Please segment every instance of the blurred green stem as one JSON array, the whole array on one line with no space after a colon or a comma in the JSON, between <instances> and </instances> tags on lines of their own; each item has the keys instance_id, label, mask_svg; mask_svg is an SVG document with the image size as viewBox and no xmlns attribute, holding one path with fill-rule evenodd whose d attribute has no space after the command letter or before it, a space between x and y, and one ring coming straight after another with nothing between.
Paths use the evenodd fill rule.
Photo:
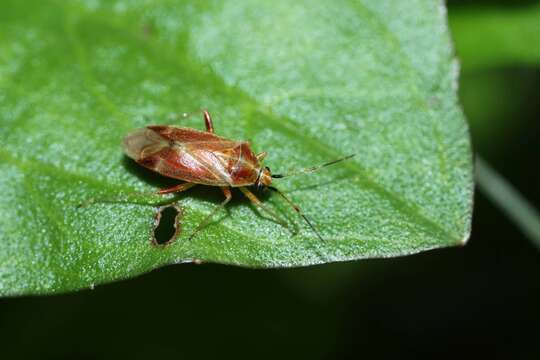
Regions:
<instances>
[{"instance_id":1,"label":"blurred green stem","mask_svg":"<svg viewBox=\"0 0 540 360\"><path fill-rule=\"evenodd\" d=\"M507 181L484 161L481 157L476 156L475 176L477 185L484 195L493 201L521 230L525 235L531 239L536 246L540 249L540 215L536 209Z\"/></svg>"}]
</instances>

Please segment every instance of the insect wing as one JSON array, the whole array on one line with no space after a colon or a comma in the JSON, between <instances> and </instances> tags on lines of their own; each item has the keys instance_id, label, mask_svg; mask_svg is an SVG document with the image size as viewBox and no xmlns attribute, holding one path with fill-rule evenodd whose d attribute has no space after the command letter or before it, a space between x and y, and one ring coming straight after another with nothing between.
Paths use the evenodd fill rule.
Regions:
<instances>
[{"instance_id":1,"label":"insect wing","mask_svg":"<svg viewBox=\"0 0 540 360\"><path fill-rule=\"evenodd\" d=\"M124 140L124 150L127 155L142 165L163 175L195 183L217 186L228 186L232 184L229 168L236 149L241 143L225 139L210 133L184 128L178 128L167 126L152 126L136 130L126 136Z\"/></svg>"},{"instance_id":2,"label":"insect wing","mask_svg":"<svg viewBox=\"0 0 540 360\"><path fill-rule=\"evenodd\" d=\"M138 162L143 159L154 154L158 153L163 149L169 146L169 142L157 133L147 128L141 128L133 131L127 134L123 141L123 149L126 155Z\"/></svg>"}]
</instances>

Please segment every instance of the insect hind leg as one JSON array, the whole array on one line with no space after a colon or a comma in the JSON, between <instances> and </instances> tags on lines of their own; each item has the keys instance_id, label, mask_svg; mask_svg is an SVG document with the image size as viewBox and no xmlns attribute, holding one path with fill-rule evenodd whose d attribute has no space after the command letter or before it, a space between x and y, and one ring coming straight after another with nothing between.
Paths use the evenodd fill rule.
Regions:
<instances>
[{"instance_id":1,"label":"insect hind leg","mask_svg":"<svg viewBox=\"0 0 540 360\"><path fill-rule=\"evenodd\" d=\"M207 110L203 110L203 117L205 122L206 130L207 132L214 133L214 131L212 119L210 114Z\"/></svg>"},{"instance_id":2,"label":"insect hind leg","mask_svg":"<svg viewBox=\"0 0 540 360\"><path fill-rule=\"evenodd\" d=\"M200 109L202 110L191 112L185 112L180 115L175 115L174 116L171 120L178 120L178 117L180 116L184 119L187 119L199 113L199 111L202 112L206 130L207 132L214 133L213 122L210 113L205 109Z\"/></svg>"},{"instance_id":3,"label":"insect hind leg","mask_svg":"<svg viewBox=\"0 0 540 360\"><path fill-rule=\"evenodd\" d=\"M155 202L151 199L148 198L152 197L159 196L159 194L154 192L150 193L139 193L132 192L128 193L124 193L124 197L113 198L97 197L99 198L94 197L87 200L76 205L77 208L85 208L95 204L131 204L151 206L163 206L177 202L177 199L174 197L165 199L161 198L156 200Z\"/></svg>"},{"instance_id":4,"label":"insect hind leg","mask_svg":"<svg viewBox=\"0 0 540 360\"><path fill-rule=\"evenodd\" d=\"M232 199L232 194L230 188L226 187L221 187L222 190L225 197L225 200L219 205L214 208L211 213L206 216L199 224L197 227L190 236L189 239L190 240L207 225L213 216L221 209L225 208L226 204Z\"/></svg>"},{"instance_id":5,"label":"insect hind leg","mask_svg":"<svg viewBox=\"0 0 540 360\"><path fill-rule=\"evenodd\" d=\"M187 190L192 187L196 185L195 183L182 183L177 185L176 185L166 188L160 189L157 193L161 195L180 192Z\"/></svg>"},{"instance_id":6,"label":"insect hind leg","mask_svg":"<svg viewBox=\"0 0 540 360\"><path fill-rule=\"evenodd\" d=\"M178 200L174 197L160 200L150 203L148 198L163 195L182 192L196 185L193 183L182 183L177 185L159 190L156 192L141 193L143 192L133 192L125 193L123 198L92 198L84 202L77 205L78 208L82 208L99 203L122 204L134 204L158 206L162 206L174 203Z\"/></svg>"}]
</instances>

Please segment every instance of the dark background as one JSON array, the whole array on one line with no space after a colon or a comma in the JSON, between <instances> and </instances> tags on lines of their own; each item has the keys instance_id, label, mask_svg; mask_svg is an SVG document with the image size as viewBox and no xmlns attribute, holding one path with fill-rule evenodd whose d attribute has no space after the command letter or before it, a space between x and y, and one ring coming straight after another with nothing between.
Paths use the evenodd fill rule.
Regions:
<instances>
[{"instance_id":1,"label":"dark background","mask_svg":"<svg viewBox=\"0 0 540 360\"><path fill-rule=\"evenodd\" d=\"M180 265L163 268L131 280L100 286L93 290L58 296L0 299L0 353L2 358L145 358L169 356L173 358L313 358L435 358L451 359L473 357L511 359L521 358L540 359L538 328L540 321L540 253L520 231L481 194L476 192L472 235L466 247L438 250L403 258L332 264L299 269L271 270L252 270L216 265ZM463 69L459 94L470 123L475 151L481 155L513 184L534 204L540 204L539 144L540 140L540 67L511 65L488 69ZM449 1L449 13L480 4L511 9L533 1L463 1Z\"/></svg>"}]
</instances>

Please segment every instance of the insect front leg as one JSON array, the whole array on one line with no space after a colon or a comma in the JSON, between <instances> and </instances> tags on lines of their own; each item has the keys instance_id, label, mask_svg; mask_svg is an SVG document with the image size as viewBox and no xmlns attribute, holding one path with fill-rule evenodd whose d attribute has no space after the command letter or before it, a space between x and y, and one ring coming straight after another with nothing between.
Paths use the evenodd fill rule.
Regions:
<instances>
[{"instance_id":1,"label":"insect front leg","mask_svg":"<svg viewBox=\"0 0 540 360\"><path fill-rule=\"evenodd\" d=\"M256 155L256 157L259 162L263 160L267 155L267 152L265 151L262 152Z\"/></svg>"},{"instance_id":2,"label":"insect front leg","mask_svg":"<svg viewBox=\"0 0 540 360\"><path fill-rule=\"evenodd\" d=\"M245 187L239 187L239 188L248 199L259 209L266 213L277 222L286 228L290 230L290 228L287 223L283 220L273 211L264 205L250 190Z\"/></svg>"},{"instance_id":3,"label":"insect front leg","mask_svg":"<svg viewBox=\"0 0 540 360\"><path fill-rule=\"evenodd\" d=\"M189 239L190 240L201 230L205 227L218 210L219 210L225 207L228 202L232 199L232 194L230 188L226 187L221 187L222 190L225 197L225 200L219 205L214 208L212 212L205 217L193 232L190 236Z\"/></svg>"}]
</instances>

